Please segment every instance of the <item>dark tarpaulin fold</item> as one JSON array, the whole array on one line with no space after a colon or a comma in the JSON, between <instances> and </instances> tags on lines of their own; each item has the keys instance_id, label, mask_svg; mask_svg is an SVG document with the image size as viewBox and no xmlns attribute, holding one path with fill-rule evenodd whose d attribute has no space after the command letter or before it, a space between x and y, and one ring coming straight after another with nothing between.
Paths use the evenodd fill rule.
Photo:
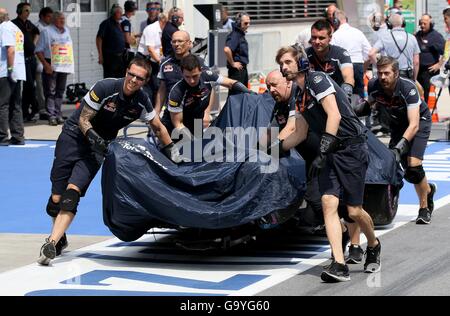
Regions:
<instances>
[{"instance_id":1,"label":"dark tarpaulin fold","mask_svg":"<svg viewBox=\"0 0 450 316\"><path fill-rule=\"evenodd\" d=\"M139 238L159 222L177 226L210 229L219 229L235 227L249 223L275 211L297 207L303 197L305 190L305 164L302 158L293 151L291 156L275 160L280 163L276 172L262 173L262 166L269 166L267 156L254 150L248 150L243 157L235 152L232 156L245 162L206 162L173 164L152 144L142 139L128 139L117 140L111 144L103 166L102 181L104 222L119 239L131 241ZM272 97L265 95L239 95L229 98L226 106L213 125L223 130L232 126L249 127L268 127L273 105ZM225 142L220 137L207 142L203 141L202 146ZM258 154L262 155L261 161L251 160Z\"/></svg>"}]
</instances>

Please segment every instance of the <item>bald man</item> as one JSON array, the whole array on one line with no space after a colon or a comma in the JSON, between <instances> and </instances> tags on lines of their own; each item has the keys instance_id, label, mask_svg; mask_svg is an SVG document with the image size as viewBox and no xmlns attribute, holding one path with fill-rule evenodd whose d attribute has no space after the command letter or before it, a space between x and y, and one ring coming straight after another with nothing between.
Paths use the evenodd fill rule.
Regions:
<instances>
[{"instance_id":1,"label":"bald man","mask_svg":"<svg viewBox=\"0 0 450 316\"><path fill-rule=\"evenodd\" d=\"M176 83L182 79L182 72L180 66L181 60L188 55L190 50L192 47L192 43L189 32L183 31L177 31L173 34L171 44L175 55L162 58L158 75L160 82L156 100L155 109L159 114L161 112L161 108L166 105L168 94ZM207 69L203 59L200 58L202 69Z\"/></svg>"},{"instance_id":2,"label":"bald man","mask_svg":"<svg viewBox=\"0 0 450 316\"><path fill-rule=\"evenodd\" d=\"M189 51L192 47L192 42L189 33L185 31L176 31L172 37L172 47L174 52L174 56L165 57L161 60L161 64L159 68L158 79L160 80L160 84L156 98L155 110L160 113L163 106L167 105L168 97L170 92L177 82L183 79L183 73L180 66L181 60L189 54ZM205 62L202 58L198 57L202 66L202 70L206 70L210 69L205 65Z\"/></svg>"}]
</instances>

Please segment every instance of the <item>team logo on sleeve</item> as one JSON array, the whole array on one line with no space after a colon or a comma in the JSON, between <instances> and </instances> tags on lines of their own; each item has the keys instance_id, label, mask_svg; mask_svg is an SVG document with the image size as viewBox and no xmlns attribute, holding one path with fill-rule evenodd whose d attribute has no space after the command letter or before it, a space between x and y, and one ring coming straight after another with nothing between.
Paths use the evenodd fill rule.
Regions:
<instances>
[{"instance_id":1,"label":"team logo on sleeve","mask_svg":"<svg viewBox=\"0 0 450 316\"><path fill-rule=\"evenodd\" d=\"M210 70L207 70L206 73L208 76L212 76L213 74L214 73Z\"/></svg>"},{"instance_id":2,"label":"team logo on sleeve","mask_svg":"<svg viewBox=\"0 0 450 316\"><path fill-rule=\"evenodd\" d=\"M178 107L179 105L179 103L172 100L169 100L169 105L172 107Z\"/></svg>"},{"instance_id":3,"label":"team logo on sleeve","mask_svg":"<svg viewBox=\"0 0 450 316\"><path fill-rule=\"evenodd\" d=\"M414 96L418 94L417 93L416 89L412 89L409 94L410 96Z\"/></svg>"},{"instance_id":4,"label":"team logo on sleeve","mask_svg":"<svg viewBox=\"0 0 450 316\"><path fill-rule=\"evenodd\" d=\"M319 75L315 76L313 79L314 83L318 84L319 83L323 80L323 77Z\"/></svg>"},{"instance_id":5,"label":"team logo on sleeve","mask_svg":"<svg viewBox=\"0 0 450 316\"><path fill-rule=\"evenodd\" d=\"M94 90L91 90L90 94L91 100L95 102L99 102L99 98L96 94Z\"/></svg>"}]
</instances>

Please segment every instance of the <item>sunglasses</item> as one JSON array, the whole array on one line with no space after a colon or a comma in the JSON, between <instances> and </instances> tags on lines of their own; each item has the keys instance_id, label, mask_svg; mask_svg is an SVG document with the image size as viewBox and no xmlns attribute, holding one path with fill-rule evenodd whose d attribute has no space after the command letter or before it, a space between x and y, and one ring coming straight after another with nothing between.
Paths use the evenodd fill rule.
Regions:
<instances>
[{"instance_id":1,"label":"sunglasses","mask_svg":"<svg viewBox=\"0 0 450 316\"><path fill-rule=\"evenodd\" d=\"M144 78L130 72L127 72L127 75L132 78L137 78L135 79L141 82L145 81L147 79L145 78Z\"/></svg>"},{"instance_id":2,"label":"sunglasses","mask_svg":"<svg viewBox=\"0 0 450 316\"><path fill-rule=\"evenodd\" d=\"M160 8L148 8L146 11L148 12L155 11L160 11Z\"/></svg>"}]
</instances>

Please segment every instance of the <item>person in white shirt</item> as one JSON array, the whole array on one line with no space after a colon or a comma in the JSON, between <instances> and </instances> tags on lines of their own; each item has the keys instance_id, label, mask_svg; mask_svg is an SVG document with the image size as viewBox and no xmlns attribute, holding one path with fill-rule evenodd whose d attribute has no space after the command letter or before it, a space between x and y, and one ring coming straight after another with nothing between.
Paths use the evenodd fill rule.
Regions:
<instances>
[{"instance_id":1,"label":"person in white shirt","mask_svg":"<svg viewBox=\"0 0 450 316\"><path fill-rule=\"evenodd\" d=\"M46 110L45 103L45 99L43 89L42 78L43 66L41 62L37 59L36 80L35 79L36 84L36 96L38 104L39 110L39 120L48 120L49 116ZM39 30L41 34L45 27L49 26L51 22L53 14L53 10L49 7L45 7L40 10L39 15L39 21L35 23L36 26Z\"/></svg>"},{"instance_id":2,"label":"person in white shirt","mask_svg":"<svg viewBox=\"0 0 450 316\"><path fill-rule=\"evenodd\" d=\"M0 102L0 146L17 145L24 145L24 131L21 99L22 91L22 81L26 80L25 62L24 53L24 35L16 25L9 20L7 9L0 8ZM8 140L8 128L12 137Z\"/></svg>"},{"instance_id":3,"label":"person in white shirt","mask_svg":"<svg viewBox=\"0 0 450 316\"><path fill-rule=\"evenodd\" d=\"M161 60L163 56L161 39L163 30L168 20L165 14L161 13L158 17L158 21L154 23L149 25L144 29L139 45L138 50L138 54L145 57L150 58L152 69L151 79L149 81L144 87L144 91L148 94L154 105L157 92L159 88L159 81L157 77L159 69L159 65Z\"/></svg>"},{"instance_id":4,"label":"person in white shirt","mask_svg":"<svg viewBox=\"0 0 450 316\"><path fill-rule=\"evenodd\" d=\"M296 40L296 44L300 44L305 49L311 47L311 26L309 25L301 31L298 36Z\"/></svg>"},{"instance_id":5,"label":"person in white shirt","mask_svg":"<svg viewBox=\"0 0 450 316\"><path fill-rule=\"evenodd\" d=\"M45 28L40 37L35 50L37 56L43 65L44 69L42 76L47 110L49 114L49 126L55 126L64 123L61 110L62 103L68 75L74 73L73 43L70 34L69 30L65 25L65 18L64 13L57 11L53 15L53 23L49 26Z\"/></svg>"},{"instance_id":6,"label":"person in white shirt","mask_svg":"<svg viewBox=\"0 0 450 316\"><path fill-rule=\"evenodd\" d=\"M353 64L355 84L353 92L363 99L364 95L364 63L368 58L369 53L371 49L371 45L362 31L349 25L347 19L345 12L338 9L335 13L335 18L339 20L340 26L338 30L333 33L331 44L344 48L350 55L351 60Z\"/></svg>"}]
</instances>

